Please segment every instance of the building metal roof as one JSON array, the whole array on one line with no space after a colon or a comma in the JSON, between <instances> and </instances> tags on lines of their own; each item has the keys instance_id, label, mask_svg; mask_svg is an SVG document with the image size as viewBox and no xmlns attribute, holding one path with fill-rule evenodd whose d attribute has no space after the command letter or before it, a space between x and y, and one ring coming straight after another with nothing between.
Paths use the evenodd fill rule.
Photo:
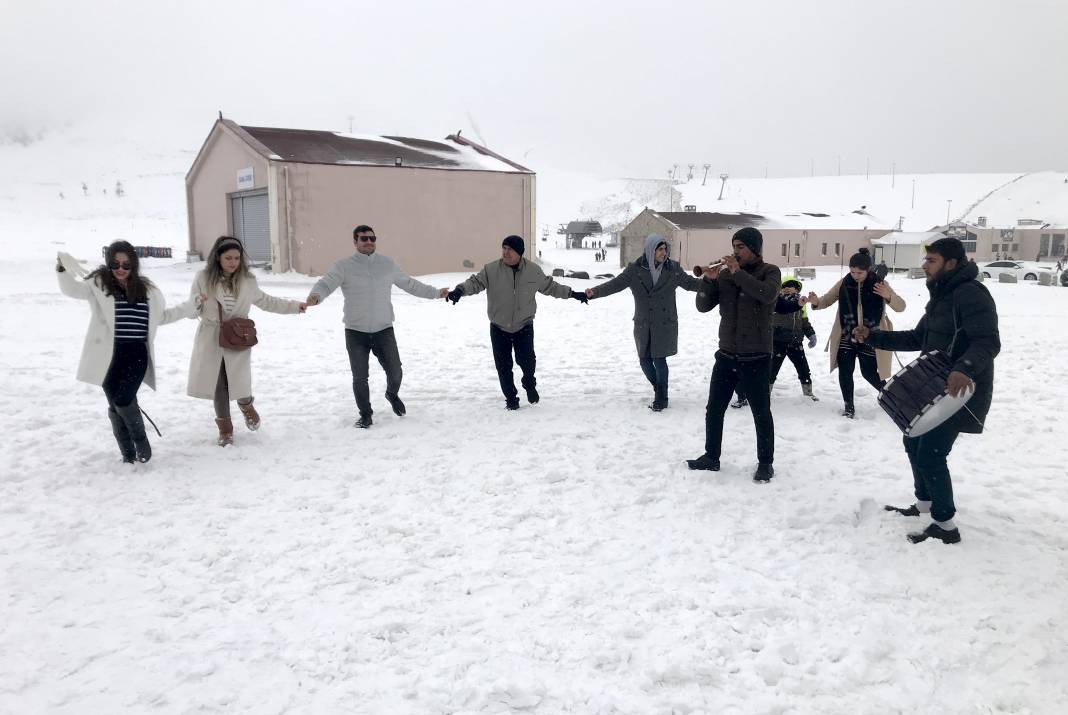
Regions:
<instances>
[{"instance_id":1,"label":"building metal roof","mask_svg":"<svg viewBox=\"0 0 1068 715\"><path fill-rule=\"evenodd\" d=\"M451 135L440 141L407 137L348 134L329 131L243 126L221 116L217 123L222 125L244 141L254 150L269 160L316 164L404 167L520 173L535 173L533 171L457 134Z\"/></svg>"},{"instance_id":2,"label":"building metal roof","mask_svg":"<svg viewBox=\"0 0 1068 715\"><path fill-rule=\"evenodd\" d=\"M744 213L692 212L656 212L656 214L673 224L679 229L688 230L729 229L746 226L761 226L767 222L767 218L761 215Z\"/></svg>"}]
</instances>

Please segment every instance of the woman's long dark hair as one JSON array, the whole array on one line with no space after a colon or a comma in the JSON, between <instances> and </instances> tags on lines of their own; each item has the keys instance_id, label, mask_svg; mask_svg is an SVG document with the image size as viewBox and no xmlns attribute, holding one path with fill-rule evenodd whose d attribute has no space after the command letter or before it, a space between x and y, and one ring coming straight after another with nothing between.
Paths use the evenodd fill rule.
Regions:
<instances>
[{"instance_id":1,"label":"woman's long dark hair","mask_svg":"<svg viewBox=\"0 0 1068 715\"><path fill-rule=\"evenodd\" d=\"M139 274L139 259L135 248L128 241L116 241L109 245L105 251L105 262L86 277L87 281L92 280L109 296L118 295L124 297L127 302L134 303L146 302L149 289L153 287L153 283ZM110 266L118 253L125 253L131 265L125 288L116 280Z\"/></svg>"},{"instance_id":2,"label":"woman's long dark hair","mask_svg":"<svg viewBox=\"0 0 1068 715\"><path fill-rule=\"evenodd\" d=\"M221 283L225 285L234 296L239 292L242 279L251 275L246 254L242 243L233 236L219 236L212 247L205 271L208 287L213 289ZM232 275L228 276L223 272L221 265L221 255L232 249L239 249L241 262L239 267Z\"/></svg>"}]
</instances>

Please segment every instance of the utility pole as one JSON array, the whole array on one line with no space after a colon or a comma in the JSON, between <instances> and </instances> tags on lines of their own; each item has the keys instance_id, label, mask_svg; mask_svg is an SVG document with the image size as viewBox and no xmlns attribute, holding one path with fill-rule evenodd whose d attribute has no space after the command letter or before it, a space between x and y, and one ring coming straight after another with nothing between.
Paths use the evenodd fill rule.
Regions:
<instances>
[{"instance_id":1,"label":"utility pole","mask_svg":"<svg viewBox=\"0 0 1068 715\"><path fill-rule=\"evenodd\" d=\"M814 177L814 158L810 158L810 177Z\"/></svg>"},{"instance_id":2,"label":"utility pole","mask_svg":"<svg viewBox=\"0 0 1068 715\"><path fill-rule=\"evenodd\" d=\"M766 179L768 179L768 166L769 165L765 164L765 168L764 177Z\"/></svg>"},{"instance_id":3,"label":"utility pole","mask_svg":"<svg viewBox=\"0 0 1068 715\"><path fill-rule=\"evenodd\" d=\"M704 173L702 182L702 186L706 185L707 177L708 173L711 167L711 164L705 163L703 165Z\"/></svg>"},{"instance_id":4,"label":"utility pole","mask_svg":"<svg viewBox=\"0 0 1068 715\"><path fill-rule=\"evenodd\" d=\"M866 168L865 175L866 181L869 179L870 175L870 157L866 158Z\"/></svg>"},{"instance_id":5,"label":"utility pole","mask_svg":"<svg viewBox=\"0 0 1068 715\"><path fill-rule=\"evenodd\" d=\"M947 212L946 221L947 227L950 222L950 213L952 201L951 199L947 201Z\"/></svg>"},{"instance_id":6,"label":"utility pole","mask_svg":"<svg viewBox=\"0 0 1068 715\"><path fill-rule=\"evenodd\" d=\"M837 157L837 175L841 177L841 157L839 154Z\"/></svg>"},{"instance_id":7,"label":"utility pole","mask_svg":"<svg viewBox=\"0 0 1068 715\"><path fill-rule=\"evenodd\" d=\"M687 183L691 182L693 180L695 164L689 164L688 166Z\"/></svg>"},{"instance_id":8,"label":"utility pole","mask_svg":"<svg viewBox=\"0 0 1068 715\"><path fill-rule=\"evenodd\" d=\"M721 180L721 187L717 201L718 200L722 200L725 187L726 180L728 179L728 173L722 173L718 176Z\"/></svg>"},{"instance_id":9,"label":"utility pole","mask_svg":"<svg viewBox=\"0 0 1068 715\"><path fill-rule=\"evenodd\" d=\"M891 171L891 188L895 188L896 170L896 163L892 162Z\"/></svg>"},{"instance_id":10,"label":"utility pole","mask_svg":"<svg viewBox=\"0 0 1068 715\"><path fill-rule=\"evenodd\" d=\"M915 205L915 194L916 180L914 177L912 180L912 191L911 204L910 208L914 209Z\"/></svg>"},{"instance_id":11,"label":"utility pole","mask_svg":"<svg viewBox=\"0 0 1068 715\"><path fill-rule=\"evenodd\" d=\"M351 134L353 130L353 124L354 116L350 115L347 117L349 125L348 132Z\"/></svg>"}]
</instances>

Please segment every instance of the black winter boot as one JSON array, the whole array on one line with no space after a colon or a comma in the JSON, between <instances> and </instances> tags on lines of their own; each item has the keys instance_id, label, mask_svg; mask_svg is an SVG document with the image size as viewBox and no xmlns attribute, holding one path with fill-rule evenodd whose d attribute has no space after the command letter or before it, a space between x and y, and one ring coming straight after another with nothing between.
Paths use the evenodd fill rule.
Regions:
<instances>
[{"instance_id":1,"label":"black winter boot","mask_svg":"<svg viewBox=\"0 0 1068 715\"><path fill-rule=\"evenodd\" d=\"M843 409L840 414L845 417L851 419L855 419L855 408L853 403L846 403Z\"/></svg>"},{"instance_id":2,"label":"black winter boot","mask_svg":"<svg viewBox=\"0 0 1068 715\"><path fill-rule=\"evenodd\" d=\"M367 413L365 414L361 414L357 421L353 424L356 428L366 429L372 426L373 422L371 413Z\"/></svg>"},{"instance_id":3,"label":"black winter boot","mask_svg":"<svg viewBox=\"0 0 1068 715\"><path fill-rule=\"evenodd\" d=\"M518 410L520 406L518 397L513 397L511 398L506 398L506 410Z\"/></svg>"},{"instance_id":4,"label":"black winter boot","mask_svg":"<svg viewBox=\"0 0 1068 715\"><path fill-rule=\"evenodd\" d=\"M135 463L135 449L133 441L127 428L125 423L114 407L109 407L108 414L113 429L113 433L119 446L122 457L124 463Z\"/></svg>"},{"instance_id":5,"label":"black winter boot","mask_svg":"<svg viewBox=\"0 0 1068 715\"><path fill-rule=\"evenodd\" d=\"M652 411L657 412L664 410L668 407L668 403L667 390L666 386L659 385L654 388L654 401L648 406Z\"/></svg>"},{"instance_id":6,"label":"black winter boot","mask_svg":"<svg viewBox=\"0 0 1068 715\"><path fill-rule=\"evenodd\" d=\"M137 400L136 399L128 405L122 407L116 406L116 410L128 430L134 446L137 461L144 463L149 461L152 456L152 450L147 436L143 419Z\"/></svg>"},{"instance_id":7,"label":"black winter boot","mask_svg":"<svg viewBox=\"0 0 1068 715\"><path fill-rule=\"evenodd\" d=\"M397 416L402 417L406 415L406 409L404 404L396 394L391 395L389 392L385 392L385 397L390 404L394 412Z\"/></svg>"},{"instance_id":8,"label":"black winter boot","mask_svg":"<svg viewBox=\"0 0 1068 715\"><path fill-rule=\"evenodd\" d=\"M774 469L772 464L768 463L759 463L753 477L753 482L766 483L770 481L774 475Z\"/></svg>"},{"instance_id":9,"label":"black winter boot","mask_svg":"<svg viewBox=\"0 0 1068 715\"><path fill-rule=\"evenodd\" d=\"M946 530L932 522L923 532L911 533L908 536L908 540L914 544L923 542L929 538L933 538L941 541L946 544L955 544L961 541L959 530L955 528L950 530Z\"/></svg>"},{"instance_id":10,"label":"black winter boot","mask_svg":"<svg viewBox=\"0 0 1068 715\"><path fill-rule=\"evenodd\" d=\"M686 461L688 468L692 470L720 471L720 463L718 459L713 459L708 454L704 454L697 458Z\"/></svg>"}]
</instances>

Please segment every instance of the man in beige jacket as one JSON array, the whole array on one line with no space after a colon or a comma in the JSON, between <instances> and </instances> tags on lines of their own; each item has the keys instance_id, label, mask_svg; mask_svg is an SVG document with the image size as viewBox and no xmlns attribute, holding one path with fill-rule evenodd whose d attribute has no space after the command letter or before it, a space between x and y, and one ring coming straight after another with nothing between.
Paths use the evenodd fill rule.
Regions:
<instances>
[{"instance_id":1,"label":"man in beige jacket","mask_svg":"<svg viewBox=\"0 0 1068 715\"><path fill-rule=\"evenodd\" d=\"M518 392L514 383L512 354L522 371L522 383L529 403L537 403L540 397L536 388L533 320L537 309L536 292L562 299L572 298L588 304L587 295L557 283L543 272L540 266L523 258L525 244L521 237L511 234L502 241L502 259L485 265L478 274L474 274L447 294L447 298L455 305L461 297L487 291L487 308L494 359L502 391L506 398L506 408L513 411L519 408Z\"/></svg>"}]
</instances>

